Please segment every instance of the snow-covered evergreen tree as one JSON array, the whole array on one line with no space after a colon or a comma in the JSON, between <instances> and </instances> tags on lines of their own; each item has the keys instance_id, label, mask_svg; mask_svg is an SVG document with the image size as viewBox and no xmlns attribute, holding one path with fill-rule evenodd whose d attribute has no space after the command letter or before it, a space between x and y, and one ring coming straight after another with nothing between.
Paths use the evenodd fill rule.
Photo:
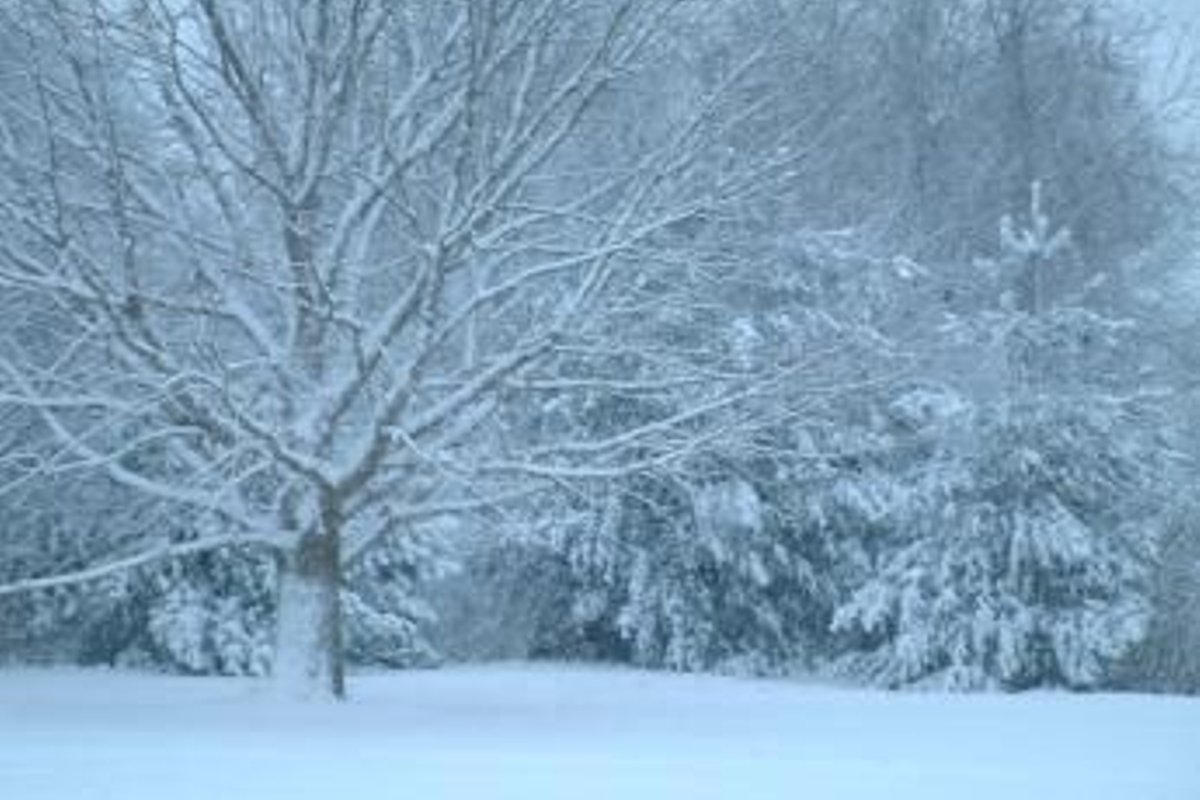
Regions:
<instances>
[{"instance_id":1,"label":"snow-covered evergreen tree","mask_svg":"<svg viewBox=\"0 0 1200 800\"><path fill-rule=\"evenodd\" d=\"M874 407L884 397L897 361L884 329L892 324L899 300L919 281L916 265L865 256L845 235L796 233L758 252L752 268L714 282L702 315L673 319L666 314L642 323L649 336L718 338L725 359L707 366L715 370L753 370L766 361L798 366L750 406L756 422L686 454L685 470L652 470L603 483L590 498L594 513L565 528L561 535L566 591L553 597L560 607L556 641L544 642L549 653L585 654L669 669L768 673L809 666L826 652L828 623L844 572L840 563L844 524L873 525L875 512L856 507L850 493L872 494L859 472L873 457L883 468L885 439L872 432ZM612 418L648 412L635 399L603 396L568 423L604 431Z\"/></svg>"},{"instance_id":2,"label":"snow-covered evergreen tree","mask_svg":"<svg viewBox=\"0 0 1200 800\"><path fill-rule=\"evenodd\" d=\"M897 523L869 578L838 608L833 628L849 637L857 651L843 660L841 667L889 685L930 684L967 688L1057 685L1086 689L1104 683L1109 667L1143 637L1150 611L1150 577L1161 519L1164 460L1153 403L1123 365L1136 363L1136 328L1079 305L1048 305L1046 274L1068 248L1066 234L1053 232L1041 213L1036 187L1029 226L1020 232L1005 223L1006 259L998 265L1021 294L1019 302L947 324L944 335L980 355L981 369L1004 370L1003 390L989 395L959 394L946 413L932 417L921 432L930 444L930 457L911 466Z\"/></svg>"},{"instance_id":3,"label":"snow-covered evergreen tree","mask_svg":"<svg viewBox=\"0 0 1200 800\"><path fill-rule=\"evenodd\" d=\"M810 657L813 634L820 631L826 594L814 562L814 543L804 540L805 531L793 528L746 477L724 477L689 487L667 487L641 481L621 488L610 500L595 526L573 537L567 554L575 587L570 617L580 637L608 643L614 654L640 665L689 671L714 670L744 673L772 672L803 664Z\"/></svg>"}]
</instances>

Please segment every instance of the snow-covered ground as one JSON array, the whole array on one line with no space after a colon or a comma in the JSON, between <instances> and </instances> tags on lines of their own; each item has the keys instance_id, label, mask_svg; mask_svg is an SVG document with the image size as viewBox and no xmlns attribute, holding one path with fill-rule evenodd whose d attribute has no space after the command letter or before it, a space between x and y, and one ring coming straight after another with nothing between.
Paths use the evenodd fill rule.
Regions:
<instances>
[{"instance_id":1,"label":"snow-covered ground","mask_svg":"<svg viewBox=\"0 0 1200 800\"><path fill-rule=\"evenodd\" d=\"M69 671L0 671L0 799L9 800L93 799L152 800L356 800L360 798L613 800L731 798L983 800L1197 800L1200 796L1200 700L1135 696L1076 696L1044 692L1017 696L954 696L880 693L800 684L547 667L505 666L357 677L348 705L271 701L254 682Z\"/></svg>"}]
</instances>

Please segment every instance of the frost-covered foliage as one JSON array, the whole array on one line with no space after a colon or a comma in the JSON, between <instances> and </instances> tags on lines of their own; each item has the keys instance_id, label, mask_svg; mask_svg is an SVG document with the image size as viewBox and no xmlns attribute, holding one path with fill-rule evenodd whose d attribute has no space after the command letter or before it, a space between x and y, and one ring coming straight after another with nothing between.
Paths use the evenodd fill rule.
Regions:
<instances>
[{"instance_id":1,"label":"frost-covered foliage","mask_svg":"<svg viewBox=\"0 0 1200 800\"><path fill-rule=\"evenodd\" d=\"M436 619L435 613L423 596L428 583L445 575L455 567L446 546L428 532L398 529L383 537L348 570L343 600L347 627L347 655L352 661L399 667L432 665L440 661L440 655L428 638L428 628Z\"/></svg>"},{"instance_id":2,"label":"frost-covered foliage","mask_svg":"<svg viewBox=\"0 0 1200 800\"><path fill-rule=\"evenodd\" d=\"M849 658L843 666L890 685L930 682L960 688L1020 688L1037 685L1096 686L1105 679L1107 667L1143 636L1150 608L1148 591L1156 528L1149 497L1153 491L1149 449L1136 449L1125 429L1135 421L1117 408L1081 407L1072 401L1047 399L1032 406L1009 402L963 414L951 436L970 447L944 446L920 471L909 488L897 525L872 577L837 610L834 629L858 634L858 644L869 654Z\"/></svg>"},{"instance_id":3,"label":"frost-covered foliage","mask_svg":"<svg viewBox=\"0 0 1200 800\"><path fill-rule=\"evenodd\" d=\"M964 688L1058 685L1083 688L1104 683L1114 662L1144 637L1151 606L1150 583L1169 471L1152 394L1138 394L1136 383L1137 327L1079 306L1045 307L1064 295L1046 290L1068 238L1052 232L1039 210L1039 192L1035 186L1031 229L1020 234L1005 224L1008 274L999 277L1025 294L1016 305L951 320L941 328L948 349L961 348L975 355L975 371L996 373L991 381L961 375L962 392L950 390L938 413L914 416L916 438L925 440L928 454L900 476L904 483L893 526L864 584L856 588L834 616L834 631L848 635L858 653L844 658L840 668L892 685L928 683ZM910 411L929 405L909 394L898 406Z\"/></svg>"},{"instance_id":4,"label":"frost-covered foliage","mask_svg":"<svg viewBox=\"0 0 1200 800\"><path fill-rule=\"evenodd\" d=\"M13 635L4 648L8 656L59 663L123 664L197 675L266 675L272 670L276 631L278 568L270 553L228 548L209 551L111 576L91 585L34 592L0 602L5 631ZM380 541L349 570L344 595L349 657L354 662L406 666L435 664L440 658L428 640L427 628L434 614L420 598L425 582L445 572L448 563L437 547L417 536L396 533Z\"/></svg>"},{"instance_id":5,"label":"frost-covered foliage","mask_svg":"<svg viewBox=\"0 0 1200 800\"><path fill-rule=\"evenodd\" d=\"M936 327L927 367L947 381L936 389L920 388L900 396L890 407L914 457L891 465L887 528L859 560L867 566L836 611L832 628L850 650L834 668L889 685L927 684L959 688L1094 687L1112 678L1114 665L1145 637L1152 606L1152 576L1173 472L1161 411L1154 391L1142 391L1144 340L1133 321L1113 319L1086 305L1088 284L1073 290L1085 271L1068 231L1054 229L1043 210L1041 185L1033 184L1028 215L1020 225L1007 217L1001 228L1002 258L979 264L979 285L999 301L948 313Z\"/></svg>"},{"instance_id":6,"label":"frost-covered foliage","mask_svg":"<svg viewBox=\"0 0 1200 800\"><path fill-rule=\"evenodd\" d=\"M571 605L572 622L584 636L605 637L632 663L681 670L712 670L761 673L799 666L811 658L811 641L822 625L827 595L817 562L819 550L802 529L793 528L750 481L742 477L720 479L690 487L665 487L647 483L628 486L610 499L597 524L569 541L566 555L577 590Z\"/></svg>"},{"instance_id":7,"label":"frost-covered foliage","mask_svg":"<svg viewBox=\"0 0 1200 800\"><path fill-rule=\"evenodd\" d=\"M274 567L269 559L235 551L216 550L154 568L116 574L84 588L70 587L28 593L24 597L8 599L2 606L9 630L21 631L23 636L12 641L6 649L13 657L36 658L52 663L129 664L191 674L265 674L269 671L272 641Z\"/></svg>"},{"instance_id":8,"label":"frost-covered foliage","mask_svg":"<svg viewBox=\"0 0 1200 800\"><path fill-rule=\"evenodd\" d=\"M895 303L919 281L921 269L900 259L871 259L840 234L794 233L760 252L766 264L732 275L715 273L699 315L681 319L665 315L629 325L649 337L717 340L724 358L704 366L716 370L752 369L770 361L789 367L780 381L746 403L756 424L681 453L684 471L653 468L655 450L649 450L647 471L603 483L588 501L595 513L562 527L553 563L565 587L546 599L557 606L555 633L538 643L542 654L587 655L673 669L769 673L809 666L826 652L829 620L844 574L842 550L848 527L878 527L889 503L881 484L873 486L858 473L868 464L885 476L888 442L872 430L873 412L897 362L894 343L881 331L893 324ZM650 415L645 405L614 391L573 412L557 409L565 424L608 432L616 419ZM800 420L788 412L797 402L807 409Z\"/></svg>"},{"instance_id":9,"label":"frost-covered foliage","mask_svg":"<svg viewBox=\"0 0 1200 800\"><path fill-rule=\"evenodd\" d=\"M119 657L142 657L151 664L196 674L267 674L271 664L275 569L270 557L218 550L174 563L146 577L126 601L146 607L145 634L129 643Z\"/></svg>"}]
</instances>

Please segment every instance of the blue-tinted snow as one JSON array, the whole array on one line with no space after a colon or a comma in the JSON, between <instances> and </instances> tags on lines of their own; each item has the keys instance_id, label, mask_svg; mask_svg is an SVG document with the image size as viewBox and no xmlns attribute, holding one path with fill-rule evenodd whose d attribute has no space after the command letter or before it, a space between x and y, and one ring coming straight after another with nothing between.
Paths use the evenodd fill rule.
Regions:
<instances>
[{"instance_id":1,"label":"blue-tinted snow","mask_svg":"<svg viewBox=\"0 0 1200 800\"><path fill-rule=\"evenodd\" d=\"M125 800L274 800L389 798L417 800L720 798L987 800L1195 800L1200 797L1200 701L1179 698L1041 693L1013 696L894 694L791 683L561 668L508 666L355 677L350 703L283 703L269 698L261 684L230 680L165 678L113 673L0 671L0 798L11 800L118 798Z\"/></svg>"}]
</instances>

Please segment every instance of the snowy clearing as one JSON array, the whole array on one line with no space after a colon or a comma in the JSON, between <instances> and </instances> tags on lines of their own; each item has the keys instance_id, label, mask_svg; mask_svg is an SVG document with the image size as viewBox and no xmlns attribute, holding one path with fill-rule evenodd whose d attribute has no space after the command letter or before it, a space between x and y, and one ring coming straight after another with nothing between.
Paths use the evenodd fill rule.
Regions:
<instances>
[{"instance_id":1,"label":"snowy clearing","mask_svg":"<svg viewBox=\"0 0 1200 800\"><path fill-rule=\"evenodd\" d=\"M1039 693L1017 696L954 696L882 693L789 683L552 667L504 666L356 677L349 705L283 702L265 697L262 684L234 680L173 678L101 672L0 671L0 797L9 800L72 798L251 800L318 798L690 798L856 798L1121 800L1194 800L1200 797L1200 701L1177 698Z\"/></svg>"}]
</instances>

